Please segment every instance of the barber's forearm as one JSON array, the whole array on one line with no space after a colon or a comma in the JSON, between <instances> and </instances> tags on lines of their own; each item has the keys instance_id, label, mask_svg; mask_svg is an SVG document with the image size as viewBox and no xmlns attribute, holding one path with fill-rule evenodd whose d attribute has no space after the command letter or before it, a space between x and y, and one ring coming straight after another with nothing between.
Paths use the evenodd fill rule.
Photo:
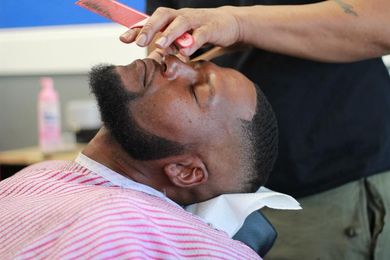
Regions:
<instances>
[{"instance_id":1,"label":"barber's forearm","mask_svg":"<svg viewBox=\"0 0 390 260\"><path fill-rule=\"evenodd\" d=\"M299 57L324 61L343 62L375 57L390 53L390 0L384 0L348 0L348 2L337 0L332 0L314 4L287 6L262 6L240 7L225 7L237 18L240 29L239 40L263 49Z\"/></svg>"}]
</instances>

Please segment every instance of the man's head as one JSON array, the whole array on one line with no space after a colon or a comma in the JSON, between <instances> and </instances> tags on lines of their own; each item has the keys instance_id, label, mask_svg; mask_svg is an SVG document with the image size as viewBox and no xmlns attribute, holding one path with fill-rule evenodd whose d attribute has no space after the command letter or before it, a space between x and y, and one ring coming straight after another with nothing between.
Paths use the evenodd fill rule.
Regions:
<instances>
[{"instance_id":1,"label":"man's head","mask_svg":"<svg viewBox=\"0 0 390 260\"><path fill-rule=\"evenodd\" d=\"M173 56L168 56L161 64L149 59L135 61L127 66L99 66L94 68L91 73L90 83L93 91L97 98L103 121L112 136L131 159L159 166L154 173L149 173L149 179L165 176L170 184L158 185L152 181L144 183L167 192L168 196L182 204L205 200L223 193L252 192L264 184L275 160L277 147L277 130L275 117L270 106L261 91L242 74L234 70L220 67L208 62L186 64Z\"/></svg>"}]
</instances>

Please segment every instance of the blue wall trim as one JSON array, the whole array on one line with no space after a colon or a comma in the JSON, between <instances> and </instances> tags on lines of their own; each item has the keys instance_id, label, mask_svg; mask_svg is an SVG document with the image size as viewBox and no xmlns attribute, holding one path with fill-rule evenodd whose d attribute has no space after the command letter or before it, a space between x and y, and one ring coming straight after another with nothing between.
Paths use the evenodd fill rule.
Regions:
<instances>
[{"instance_id":1,"label":"blue wall trim","mask_svg":"<svg viewBox=\"0 0 390 260\"><path fill-rule=\"evenodd\" d=\"M37 26L65 25L95 23L109 23L110 21L81 7L75 5L76 0L0 0L0 28L34 27ZM145 0L119 0L123 3L143 12L145 11Z\"/></svg>"}]
</instances>

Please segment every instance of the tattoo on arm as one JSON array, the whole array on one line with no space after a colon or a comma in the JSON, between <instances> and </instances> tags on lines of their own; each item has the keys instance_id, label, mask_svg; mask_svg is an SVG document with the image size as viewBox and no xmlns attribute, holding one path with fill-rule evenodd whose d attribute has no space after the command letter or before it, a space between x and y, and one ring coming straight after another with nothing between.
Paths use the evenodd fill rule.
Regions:
<instances>
[{"instance_id":1,"label":"tattoo on arm","mask_svg":"<svg viewBox=\"0 0 390 260\"><path fill-rule=\"evenodd\" d=\"M358 16L358 14L353 10L353 6L349 4L344 2L343 0L332 0L335 2L341 7L346 14L349 14L354 16Z\"/></svg>"}]
</instances>

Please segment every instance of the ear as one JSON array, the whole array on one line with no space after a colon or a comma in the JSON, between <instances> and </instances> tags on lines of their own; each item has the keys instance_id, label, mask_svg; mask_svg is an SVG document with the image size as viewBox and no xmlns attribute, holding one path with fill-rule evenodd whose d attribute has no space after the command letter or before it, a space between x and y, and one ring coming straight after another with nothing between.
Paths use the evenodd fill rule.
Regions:
<instances>
[{"instance_id":1,"label":"ear","mask_svg":"<svg viewBox=\"0 0 390 260\"><path fill-rule=\"evenodd\" d=\"M196 186L206 182L208 179L208 172L206 167L203 161L197 156L190 155L185 157L180 156L173 159L172 162L166 164L163 169L166 175L174 185L180 187L184 188L188 188Z\"/></svg>"}]
</instances>

